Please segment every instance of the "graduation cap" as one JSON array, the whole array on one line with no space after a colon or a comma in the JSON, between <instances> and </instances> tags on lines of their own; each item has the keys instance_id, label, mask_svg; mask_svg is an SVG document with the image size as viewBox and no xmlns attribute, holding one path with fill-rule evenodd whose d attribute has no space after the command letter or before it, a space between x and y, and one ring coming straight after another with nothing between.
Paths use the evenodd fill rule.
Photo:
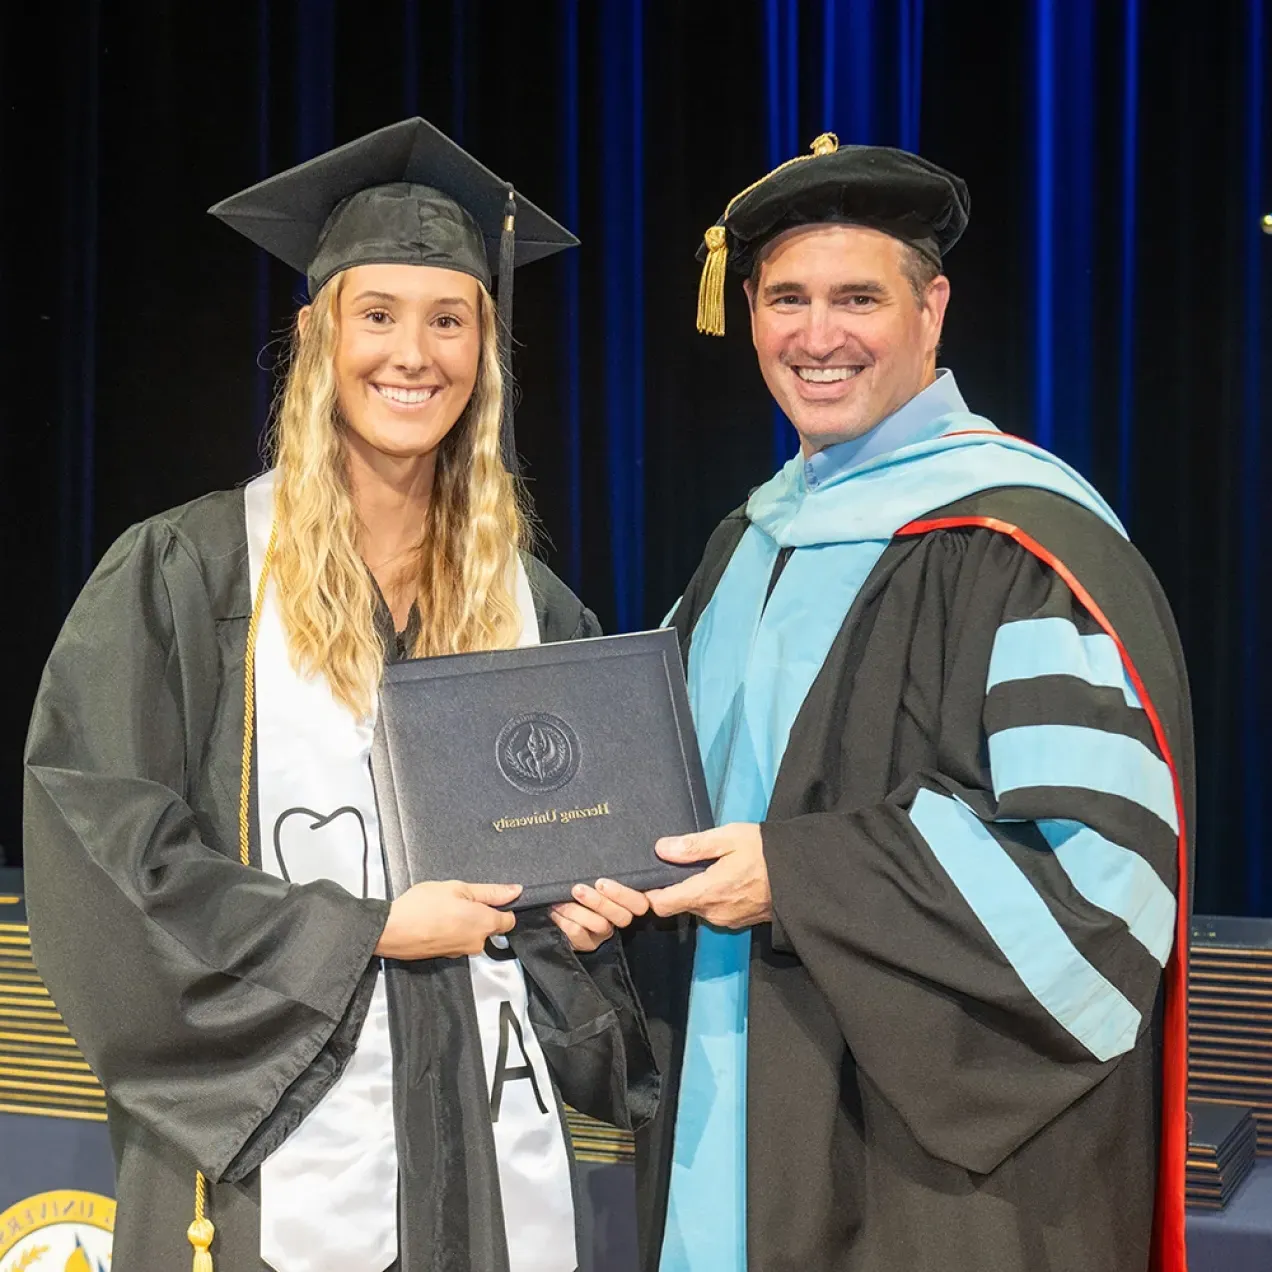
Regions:
<instances>
[{"instance_id":1,"label":"graduation cap","mask_svg":"<svg viewBox=\"0 0 1272 1272\"><path fill-rule=\"evenodd\" d=\"M809 153L787 161L731 199L719 221L707 230L696 257L704 264L700 285L697 324L701 333L724 335L724 281L726 268L748 275L760 250L777 235L802 224L848 223L880 230L912 246L939 267L944 254L959 240L968 222L970 198L963 180L915 154L888 147L852 145L841 147L834 133L823 134L813 142Z\"/></svg>"},{"instance_id":2,"label":"graduation cap","mask_svg":"<svg viewBox=\"0 0 1272 1272\"><path fill-rule=\"evenodd\" d=\"M515 197L513 188L423 118L412 118L383 128L267 179L212 206L210 213L307 277L310 298L339 271L363 264L396 263L441 267L469 274L490 290L494 277L499 278L500 357L506 373L510 369L513 269L578 244L578 238L528 200ZM505 391L502 444L505 462L514 469L511 391Z\"/></svg>"}]
</instances>

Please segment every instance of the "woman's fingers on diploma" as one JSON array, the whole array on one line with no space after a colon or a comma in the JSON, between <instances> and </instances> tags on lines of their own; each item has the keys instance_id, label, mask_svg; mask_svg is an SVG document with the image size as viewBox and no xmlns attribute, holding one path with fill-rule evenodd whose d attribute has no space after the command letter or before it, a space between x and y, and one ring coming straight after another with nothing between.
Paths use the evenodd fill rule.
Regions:
<instances>
[{"instance_id":1,"label":"woman's fingers on diploma","mask_svg":"<svg viewBox=\"0 0 1272 1272\"><path fill-rule=\"evenodd\" d=\"M519 896L523 886L516 884L486 884L474 883L461 885L467 890L469 899L488 906L501 906L509 904Z\"/></svg>"},{"instance_id":2,"label":"woman's fingers on diploma","mask_svg":"<svg viewBox=\"0 0 1272 1272\"><path fill-rule=\"evenodd\" d=\"M614 924L604 915L593 908L573 902L567 902L553 908L555 911L589 932L604 938L612 934Z\"/></svg>"},{"instance_id":3,"label":"woman's fingers on diploma","mask_svg":"<svg viewBox=\"0 0 1272 1272\"><path fill-rule=\"evenodd\" d=\"M482 940L483 949L486 936L506 934L514 928L516 920L512 912L498 908L510 904L522 891L521 885L507 884L463 884L463 888L472 902L481 907L480 921L485 930Z\"/></svg>"},{"instance_id":4,"label":"woman's fingers on diploma","mask_svg":"<svg viewBox=\"0 0 1272 1272\"><path fill-rule=\"evenodd\" d=\"M610 879L602 878L597 883L596 890L602 897L614 903L624 911L631 917L640 917L649 911L649 902L646 894ZM627 926L626 921L617 926Z\"/></svg>"},{"instance_id":5,"label":"woman's fingers on diploma","mask_svg":"<svg viewBox=\"0 0 1272 1272\"><path fill-rule=\"evenodd\" d=\"M415 960L434 957L454 957L481 952L489 936L510 931L515 926L515 915L495 907L509 904L522 892L519 885L470 884L454 880L441 882L424 882L414 885L392 902L386 924L375 952L378 956L406 960Z\"/></svg>"},{"instance_id":6,"label":"woman's fingers on diploma","mask_svg":"<svg viewBox=\"0 0 1272 1272\"><path fill-rule=\"evenodd\" d=\"M615 927L627 927L635 916L643 915L648 910L648 903L643 894L610 880L600 880L595 888L582 883L573 888L572 893L577 903L605 918Z\"/></svg>"},{"instance_id":7,"label":"woman's fingers on diploma","mask_svg":"<svg viewBox=\"0 0 1272 1272\"><path fill-rule=\"evenodd\" d=\"M576 951L589 952L598 948L614 932L614 925L602 915L582 905L572 902L567 902L551 907L551 918L569 939Z\"/></svg>"}]
</instances>

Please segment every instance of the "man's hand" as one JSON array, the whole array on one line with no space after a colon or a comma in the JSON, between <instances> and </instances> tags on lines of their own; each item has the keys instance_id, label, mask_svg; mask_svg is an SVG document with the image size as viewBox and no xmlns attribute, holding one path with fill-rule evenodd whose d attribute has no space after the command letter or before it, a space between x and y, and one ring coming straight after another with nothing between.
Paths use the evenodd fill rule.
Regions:
<instances>
[{"instance_id":1,"label":"man's hand","mask_svg":"<svg viewBox=\"0 0 1272 1272\"><path fill-rule=\"evenodd\" d=\"M515 925L515 915L493 907L510 904L521 892L521 885L472 884L456 881L417 883L392 902L388 919L375 952L378 956L400 960L414 960L436 957L455 957L480 954L488 937L509 932Z\"/></svg>"},{"instance_id":2,"label":"man's hand","mask_svg":"<svg viewBox=\"0 0 1272 1272\"><path fill-rule=\"evenodd\" d=\"M608 879L600 879L594 888L581 884L572 889L575 901L554 905L550 911L552 920L566 934L575 950L581 952L593 952L619 928L626 928L634 918L648 912L649 902L644 894Z\"/></svg>"},{"instance_id":3,"label":"man's hand","mask_svg":"<svg viewBox=\"0 0 1272 1272\"><path fill-rule=\"evenodd\" d=\"M734 823L688 836L659 839L655 848L662 859L682 865L711 860L706 870L678 884L648 893L649 906L662 917L689 912L716 926L739 930L772 920L772 901L760 827L753 823Z\"/></svg>"}]
</instances>

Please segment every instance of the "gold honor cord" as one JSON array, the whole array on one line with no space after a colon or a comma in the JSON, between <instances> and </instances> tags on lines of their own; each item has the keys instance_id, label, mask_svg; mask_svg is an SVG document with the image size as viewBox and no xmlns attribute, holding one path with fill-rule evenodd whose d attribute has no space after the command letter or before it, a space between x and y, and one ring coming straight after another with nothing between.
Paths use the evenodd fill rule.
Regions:
<instances>
[{"instance_id":1,"label":"gold honor cord","mask_svg":"<svg viewBox=\"0 0 1272 1272\"><path fill-rule=\"evenodd\" d=\"M706 231L704 237L707 253L700 281L697 315L697 329L700 333L721 336L725 331L724 297L725 276L728 254L726 230L723 224L717 223ZM737 204L769 179L788 168L815 158L835 153L840 145L835 133L823 133L812 142L809 154L800 155L788 160L734 196L726 206L721 222L725 222Z\"/></svg>"},{"instance_id":2,"label":"gold honor cord","mask_svg":"<svg viewBox=\"0 0 1272 1272\"><path fill-rule=\"evenodd\" d=\"M247 634L244 664L244 723L239 806L239 858L242 865L250 866L250 794L255 708L255 662L257 638L268 580L277 544L278 529L276 521L272 528L254 601ZM215 1225L205 1216L207 1184L202 1171L196 1171L194 1198L194 1218L186 1233L194 1251L192 1272L213 1272L213 1261L210 1248L215 1236Z\"/></svg>"}]
</instances>

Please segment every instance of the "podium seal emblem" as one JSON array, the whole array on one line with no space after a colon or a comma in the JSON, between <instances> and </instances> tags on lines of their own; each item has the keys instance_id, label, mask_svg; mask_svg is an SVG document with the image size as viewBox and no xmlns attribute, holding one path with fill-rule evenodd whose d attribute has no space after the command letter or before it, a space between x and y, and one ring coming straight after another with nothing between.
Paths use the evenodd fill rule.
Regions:
<instances>
[{"instance_id":1,"label":"podium seal emblem","mask_svg":"<svg viewBox=\"0 0 1272 1272\"><path fill-rule=\"evenodd\" d=\"M500 772L511 785L528 794L548 793L566 786L577 774L580 758L580 744L572 727L558 716L543 711L514 716L501 730L496 741L496 762Z\"/></svg>"},{"instance_id":2,"label":"podium seal emblem","mask_svg":"<svg viewBox=\"0 0 1272 1272\"><path fill-rule=\"evenodd\" d=\"M114 1200L94 1193L71 1190L57 1190L36 1195L19 1202L0 1215L0 1272L106 1272L110 1267L116 1204Z\"/></svg>"}]
</instances>

